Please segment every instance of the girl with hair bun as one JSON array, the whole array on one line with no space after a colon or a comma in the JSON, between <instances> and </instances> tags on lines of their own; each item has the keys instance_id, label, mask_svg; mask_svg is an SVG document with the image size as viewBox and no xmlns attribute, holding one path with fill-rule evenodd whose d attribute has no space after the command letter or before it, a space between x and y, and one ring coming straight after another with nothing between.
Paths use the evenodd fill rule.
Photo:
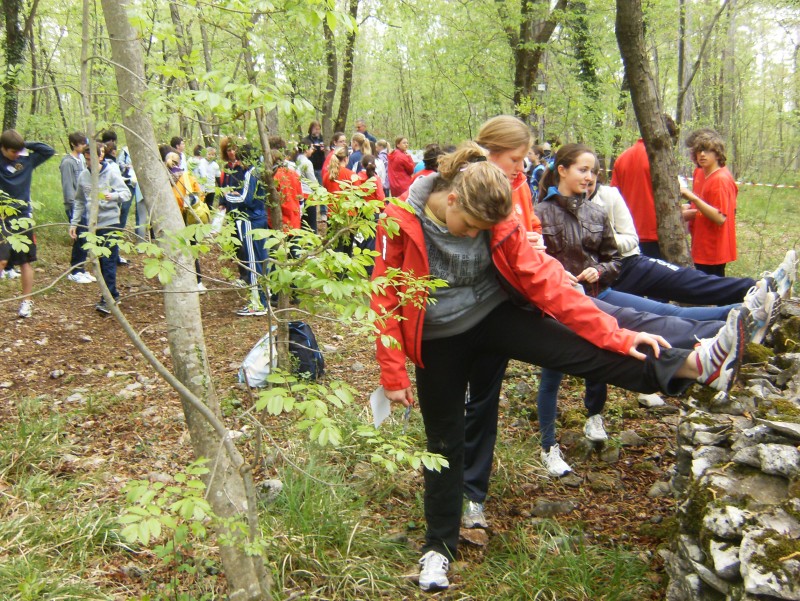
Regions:
<instances>
[{"instance_id":1,"label":"girl with hair bun","mask_svg":"<svg viewBox=\"0 0 800 601\"><path fill-rule=\"evenodd\" d=\"M558 261L532 248L522 226L511 215L513 208L511 185L505 172L486 160L485 150L470 142L439 160L439 173L416 181L407 198L413 212L390 203L378 227L374 278L384 277L392 269L447 281L447 287L412 294L404 285L386 286L373 294L371 307L382 319L377 322L376 350L385 394L390 401L410 407L415 401L405 359L414 362L420 409L425 425L428 451L442 454L450 465L439 472L424 470L426 530L419 582L423 591L448 587L447 566L456 555L462 506L465 431L464 400L467 389L485 387L509 358L613 384L635 391L680 394L695 380L726 391L736 374L743 345L746 310L732 312L728 322L714 338L702 340L695 351L672 349L662 337L619 328L615 319L597 309L592 300L575 290ZM383 344L390 338L398 344Z\"/></svg>"}]
</instances>

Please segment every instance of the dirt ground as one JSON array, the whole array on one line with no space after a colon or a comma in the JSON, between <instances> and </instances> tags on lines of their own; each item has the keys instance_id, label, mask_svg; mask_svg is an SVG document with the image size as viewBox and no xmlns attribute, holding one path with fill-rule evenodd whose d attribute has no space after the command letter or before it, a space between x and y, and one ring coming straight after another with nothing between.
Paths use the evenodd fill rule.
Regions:
<instances>
[{"instance_id":1,"label":"dirt ground","mask_svg":"<svg viewBox=\"0 0 800 601\"><path fill-rule=\"evenodd\" d=\"M173 473L191 458L178 395L156 377L113 318L96 313L94 306L100 295L96 286L71 283L64 278L36 297L33 316L27 320L16 317L19 301L4 302L20 292L18 281L0 280L0 350L4 358L0 372L0 419L16 421L19 401L39 396L55 410L68 412L75 403L88 404L85 421L70 421L67 434L74 446L72 470L102 469L110 475L96 490L96 503L119 496L120 482L158 472ZM646 494L671 462L674 435L669 426L674 417L635 409L635 396L613 392L607 422L613 437L630 428L646 437L645 445L622 447L617 462L607 463L596 454L584 461L571 460L579 477L569 484L545 477L541 467L510 474L501 452L497 468L508 483L502 498L491 497L492 533L511 529L522 519L533 519L535 500L573 500L576 510L556 518L566 526L580 521L592 542L622 542L641 549L643 559L652 563L654 580L659 580L660 563L654 552L675 508L670 497L651 499ZM212 291L202 297L202 316L207 335L208 351L220 398L247 398L235 381L239 362L266 330L266 318L237 317L233 312L243 304L235 290ZM118 278L124 313L158 357L169 364L166 324L158 285L143 278L142 262L134 255L129 266L119 268ZM362 338L337 335L325 321L314 323L320 345L332 344L337 350L326 355L328 376L344 379L356 386L364 403L379 380L370 341ZM511 368L501 408L501 438L518 439L536 431L534 389L529 386L531 369L518 364ZM562 392L560 436L563 448L576 448L583 420L576 417L582 391L573 383ZM64 265L38 262L36 276L37 289L61 275ZM466 561L483 554L483 546L463 545ZM406 516L400 506L394 518L400 524L423 516ZM529 464L539 465L538 448ZM203 265L207 273L214 273L215 264ZM676 412L675 400L667 411Z\"/></svg>"}]
</instances>

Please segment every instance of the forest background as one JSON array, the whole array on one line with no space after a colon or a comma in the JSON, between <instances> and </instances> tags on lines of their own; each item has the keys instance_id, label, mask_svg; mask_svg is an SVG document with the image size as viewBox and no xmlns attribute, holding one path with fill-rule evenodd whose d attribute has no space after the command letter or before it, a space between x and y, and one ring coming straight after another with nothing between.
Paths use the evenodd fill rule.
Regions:
<instances>
[{"instance_id":1,"label":"forest background","mask_svg":"<svg viewBox=\"0 0 800 601\"><path fill-rule=\"evenodd\" d=\"M540 141L589 143L602 155L612 158L639 136L614 32L615 6L606 0L544 2L540 0L486 1L411 0L404 2L314 0L303 3L236 0L229 2L133 2L135 24L143 36L149 109L161 140L180 135L193 143L217 144L220 133L256 138L253 116L239 101L246 85L256 86L261 104L269 107L269 132L300 140L313 118L322 121L326 140L335 131L353 132L355 119L365 119L372 134L393 141L395 136L406 135L417 149L430 142L455 143L474 136L483 120L497 114L515 112L530 122ZM723 134L729 147L729 162L738 178L776 183L793 181L800 166L797 150L800 140L800 8L794 0L723 0L653 0L645 4L645 40L663 110L677 119L684 135L697 126L712 126ZM82 8L78 3L55 0L5 0L5 128L16 125L29 139L45 139L64 150L66 132L84 128L80 93ZM98 3L90 12L91 51L89 57L93 111L99 127L121 122L108 37ZM254 71L248 74L246 48L252 53Z\"/></svg>"},{"instance_id":2,"label":"forest background","mask_svg":"<svg viewBox=\"0 0 800 601\"><path fill-rule=\"evenodd\" d=\"M486 117L515 112L530 123L540 141L591 143L607 162L639 136L615 35L616 7L602 1L335 1L279 2L237 0L226 2L132 2L128 14L142 38L144 91L129 101L148 114L160 143L178 133L192 144L217 145L219 134L259 139L255 107L264 107L267 130L299 141L312 118L322 121L326 139L336 130L351 132L358 117L379 137L407 136L418 149L428 142L455 143L473 136ZM0 584L0 596L17 599L57 598L214 598L225 586L217 576L221 564L230 584L232 561L221 561L200 531L205 521L191 513L169 542L147 529L168 526L166 518L142 520L136 545L120 539L119 511L137 503L135 494L124 500L116 483L140 476L153 463L150 481L196 482L197 468L181 473L188 456L175 393L152 381L130 355L98 359L76 346L65 357L40 349L9 377L25 374L28 393L13 391L3 432L0 490L9 501L0 534L0 558L10 566ZM662 109L682 124L682 136L695 127L713 126L726 136L732 170L743 180L795 185L798 168L800 6L795 2L656 0L645 5L645 45ZM370 468L371 454L356 444L322 452L297 440L296 429L273 421L271 435L280 434L282 443L260 458L284 482L284 496L262 514L270 573L279 590L291 598L394 598L416 594L413 585L399 578L415 561L405 543L419 539L420 495L415 473L380 477ZM654 532L638 530L633 551L615 543L632 531L629 522L665 516L672 507L662 500L643 509L627 493L617 506L608 496L585 497L580 519L597 537L589 544L580 524L573 533L552 522L519 522L527 496L543 491L561 498L565 488L542 478L528 421L528 408L504 410L504 432L512 439L501 455L495 506L499 536L492 539L485 562L464 572L452 598L524 598L658 598L664 581L652 569ZM113 128L133 147L117 93L120 76L100 3L4 0L4 125L65 150L68 131ZM232 351L245 351L262 333L235 328L221 300L228 290L202 308L219 397L184 371L182 381L239 429L246 448L252 423L229 373ZM733 271L750 274L767 266L786 247L798 244L794 189L762 194L741 213L749 244ZM339 364L330 370L364 390L377 380L366 339L339 324L324 330L342 359L370 364L361 378ZM137 291L138 280L125 310L151 346L180 347L146 295L159 289ZM57 286L37 300L44 315L56 317L48 330L41 321L8 323L5 330L43 347L63 334L57 312L61 291ZM37 174L34 193L46 206L37 216L41 224L61 220L56 166L53 160ZM48 257L39 263L52 280L68 255L66 235L53 228L41 234ZM122 332L88 322L77 325L99 349L114 344ZM88 381L92 392L79 392L81 407L52 408L50 392L65 390ZM642 462L619 468L627 481L657 478ZM112 392L110 382L135 377L147 394ZM101 456L118 454L126 459L123 469L105 473ZM411 447L421 448L419 422L411 425ZM614 429L638 410L623 404ZM168 305L177 295L166 294L166 323L177 318ZM169 400L155 410L146 402L158 394ZM480 563L481 551L466 550L466 562ZM82 372L64 375L62 367L77 362ZM536 376L527 371L518 380L535 386ZM180 485L181 501L196 502ZM681 147L683 173L692 171ZM352 411L345 416L358 423L364 416ZM775 228L775 241L764 233Z\"/></svg>"}]
</instances>

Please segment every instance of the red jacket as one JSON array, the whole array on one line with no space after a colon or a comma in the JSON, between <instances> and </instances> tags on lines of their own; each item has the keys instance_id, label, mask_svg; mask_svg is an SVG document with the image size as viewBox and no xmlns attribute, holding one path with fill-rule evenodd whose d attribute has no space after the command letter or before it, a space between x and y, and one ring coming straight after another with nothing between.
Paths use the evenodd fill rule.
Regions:
<instances>
[{"instance_id":1,"label":"red jacket","mask_svg":"<svg viewBox=\"0 0 800 601\"><path fill-rule=\"evenodd\" d=\"M385 200L385 195L381 179L377 175L373 177L373 184L376 188L370 194L364 197L364 201L377 200ZM357 174L360 187L366 191L367 189L366 183L370 178L368 177L366 172L361 172Z\"/></svg>"},{"instance_id":2,"label":"red jacket","mask_svg":"<svg viewBox=\"0 0 800 601\"><path fill-rule=\"evenodd\" d=\"M545 253L533 250L527 240L524 229L515 218L511 217L493 227L491 234L491 248L493 261L503 279L529 302L538 307L596 346L626 355L637 333L620 328L614 318L600 311L589 298L574 289L560 263ZM421 345L427 293L421 291L412 299L401 300L408 290L402 285L398 287L386 287L382 294L373 294L370 307L386 320L376 323L380 334L377 339L377 357L381 370L381 384L388 390L400 390L411 386L405 364L406 357L421 368ZM428 276L430 272L422 227L416 216L402 207L388 205L377 230L375 250L379 253L373 272L373 280L386 275L388 269L395 268L410 276L417 278ZM391 238L382 223L386 216L396 221L401 229ZM399 343L400 348L391 348L383 343L383 336L389 336Z\"/></svg>"},{"instance_id":3,"label":"red jacket","mask_svg":"<svg viewBox=\"0 0 800 601\"><path fill-rule=\"evenodd\" d=\"M388 176L390 184L390 189L392 196L398 197L409 188L415 165L413 158L408 154L395 148L388 156Z\"/></svg>"},{"instance_id":4,"label":"red jacket","mask_svg":"<svg viewBox=\"0 0 800 601\"><path fill-rule=\"evenodd\" d=\"M541 222L534 212L532 206L532 198L526 175L522 172L518 172L515 180L511 182L512 192L512 201L515 213L518 219L527 231L541 233L542 229Z\"/></svg>"},{"instance_id":5,"label":"red jacket","mask_svg":"<svg viewBox=\"0 0 800 601\"><path fill-rule=\"evenodd\" d=\"M300 204L303 195L301 182L297 173L285 167L281 166L276 171L274 175L274 180L277 190L281 197L282 223L285 230L290 229L297 229L301 227ZM269 227L273 227L271 223Z\"/></svg>"}]
</instances>

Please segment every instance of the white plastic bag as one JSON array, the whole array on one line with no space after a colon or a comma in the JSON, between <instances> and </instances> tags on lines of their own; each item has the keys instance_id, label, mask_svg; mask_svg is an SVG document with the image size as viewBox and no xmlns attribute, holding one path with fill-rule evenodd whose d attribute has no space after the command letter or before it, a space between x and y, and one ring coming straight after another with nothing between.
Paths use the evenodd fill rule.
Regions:
<instances>
[{"instance_id":1,"label":"white plastic bag","mask_svg":"<svg viewBox=\"0 0 800 601\"><path fill-rule=\"evenodd\" d=\"M211 230L214 233L218 233L221 231L226 215L226 210L218 209L215 214L211 222L212 227Z\"/></svg>"},{"instance_id":2,"label":"white plastic bag","mask_svg":"<svg viewBox=\"0 0 800 601\"><path fill-rule=\"evenodd\" d=\"M251 350L243 361L238 374L238 379L240 383L247 383L251 387L262 387L266 385L266 379L273 369L277 367L277 346L276 342L277 330L277 326L272 326L271 332L262 337Z\"/></svg>"}]
</instances>

